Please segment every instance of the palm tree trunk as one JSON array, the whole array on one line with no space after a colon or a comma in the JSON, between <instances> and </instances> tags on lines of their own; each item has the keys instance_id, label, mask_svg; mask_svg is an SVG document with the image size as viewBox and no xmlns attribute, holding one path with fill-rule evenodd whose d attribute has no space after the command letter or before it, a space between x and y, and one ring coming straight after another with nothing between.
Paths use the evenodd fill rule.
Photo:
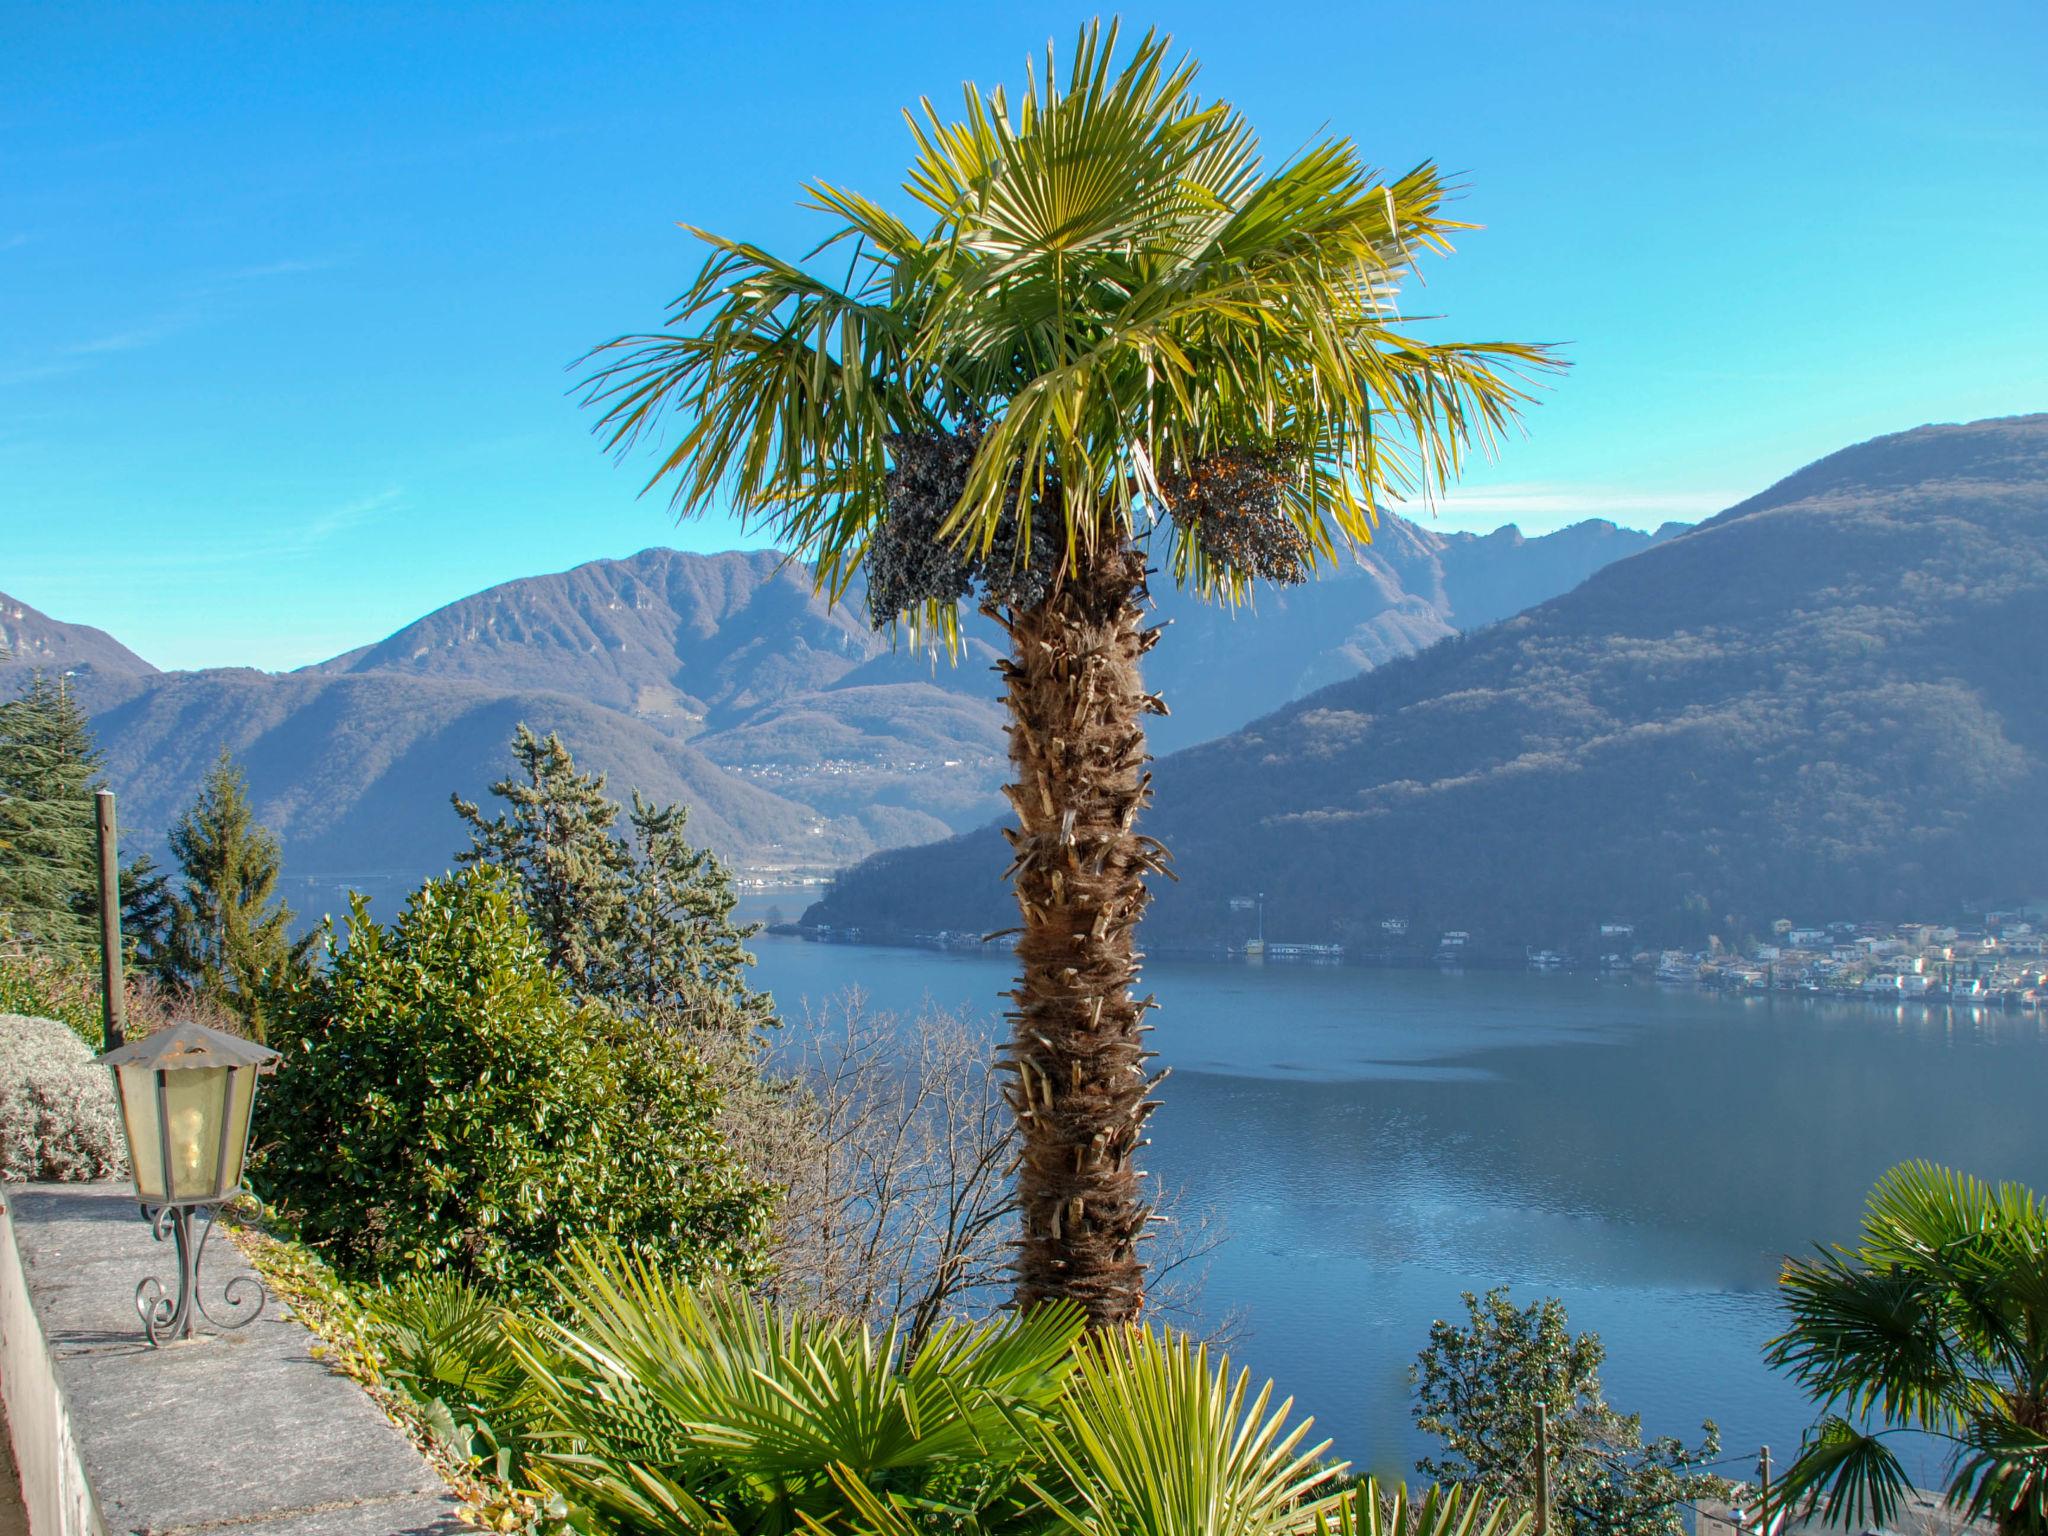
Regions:
<instances>
[{"instance_id":1,"label":"palm tree trunk","mask_svg":"<svg viewBox=\"0 0 2048 1536\"><path fill-rule=\"evenodd\" d=\"M1132 829L1150 793L1142 714L1164 707L1142 689L1139 660L1159 635L1140 628L1146 576L1142 554L1112 545L1032 608L1009 615L1012 657L1003 663L1016 783L1006 788L1020 825L1007 833L1015 854L1012 870L1022 923L1016 947L1020 972L1004 1066L1012 1075L1006 1092L1019 1120L1023 1147L1017 1189L1022 1225L1015 1294L1020 1307L1063 1296L1081 1303L1093 1328L1129 1321L1143 1309L1145 1281L1136 1246L1150 1214L1134 1159L1153 1106L1141 1020L1152 1002L1131 996L1138 972L1134 930L1148 898L1143 876L1163 867L1163 849Z\"/></svg>"}]
</instances>

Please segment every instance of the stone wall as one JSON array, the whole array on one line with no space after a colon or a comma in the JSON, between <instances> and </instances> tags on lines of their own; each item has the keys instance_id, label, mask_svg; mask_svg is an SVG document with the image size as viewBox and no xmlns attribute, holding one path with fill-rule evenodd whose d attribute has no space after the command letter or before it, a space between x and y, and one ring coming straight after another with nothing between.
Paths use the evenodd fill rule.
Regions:
<instances>
[{"instance_id":1,"label":"stone wall","mask_svg":"<svg viewBox=\"0 0 2048 1536\"><path fill-rule=\"evenodd\" d=\"M194 1536L228 1526L238 1536L452 1536L467 1529L436 1472L355 1385L313 1358L311 1336L275 1302L245 1331L218 1335L205 1327L197 1339L153 1349L144 1340L134 1300L137 1283L150 1274L175 1287L175 1262L168 1243L155 1243L127 1184L35 1184L0 1188L0 1375L32 1536ZM253 1272L225 1238L208 1245L200 1282L216 1310L226 1281Z\"/></svg>"}]
</instances>

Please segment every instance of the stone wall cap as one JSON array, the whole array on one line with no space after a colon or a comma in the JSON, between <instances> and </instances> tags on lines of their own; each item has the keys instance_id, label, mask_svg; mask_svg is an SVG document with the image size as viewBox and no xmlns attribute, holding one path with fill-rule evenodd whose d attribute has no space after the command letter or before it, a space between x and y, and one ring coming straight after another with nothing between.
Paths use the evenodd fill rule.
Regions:
<instances>
[{"instance_id":1,"label":"stone wall cap","mask_svg":"<svg viewBox=\"0 0 2048 1536\"><path fill-rule=\"evenodd\" d=\"M31 1301L41 1326L81 1462L107 1531L159 1536L227 1527L240 1536L387 1536L458 1531L458 1505L420 1452L356 1385L312 1355L313 1336L277 1302L245 1330L150 1348L133 1305L137 1281L174 1269L168 1249L154 1242L127 1183L7 1185L3 1193ZM224 1239L209 1245L200 1281L210 1297L235 1275L254 1276L240 1252Z\"/></svg>"}]
</instances>

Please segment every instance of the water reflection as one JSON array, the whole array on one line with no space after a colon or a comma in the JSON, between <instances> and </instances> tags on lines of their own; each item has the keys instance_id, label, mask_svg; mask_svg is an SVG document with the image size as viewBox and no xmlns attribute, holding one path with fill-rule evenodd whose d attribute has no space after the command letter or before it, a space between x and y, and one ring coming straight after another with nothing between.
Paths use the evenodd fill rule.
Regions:
<instances>
[{"instance_id":1,"label":"water reflection","mask_svg":"<svg viewBox=\"0 0 2048 1536\"><path fill-rule=\"evenodd\" d=\"M1458 1291L1497 1284L1564 1297L1576 1325L1600 1329L1609 1347L1608 1388L1617 1405L1644 1413L1647 1431L1696 1436L1701 1417L1718 1418L1729 1451L1793 1446L1810 1415L1798 1394L1762 1366L1757 1350L1776 1327L1774 1278L1783 1255L1851 1236L1866 1190L1889 1165L1918 1156L2048 1188L2048 1143L2037 1127L2048 1084L2048 1045L2038 1019L1997 1013L1706 995L1626 979L1163 963L1147 968L1163 1006L1155 1043L1176 1072L1153 1126L1152 1168L1218 1209L1233 1235L1212 1261L1206 1306L1246 1314L1245 1361L1311 1408L1345 1454L1382 1470L1403 1471L1422 1448L1408 1421L1405 1372L1433 1319L1456 1310ZM857 982L880 1008L915 1008L924 998L993 1015L1010 972L1004 958L813 945L761 939L762 976L790 1012Z\"/></svg>"}]
</instances>

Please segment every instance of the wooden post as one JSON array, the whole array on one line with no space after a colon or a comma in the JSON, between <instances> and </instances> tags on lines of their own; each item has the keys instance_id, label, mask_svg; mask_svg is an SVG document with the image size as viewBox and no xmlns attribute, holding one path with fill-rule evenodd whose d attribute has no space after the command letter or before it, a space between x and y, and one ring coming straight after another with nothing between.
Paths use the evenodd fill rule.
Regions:
<instances>
[{"instance_id":1,"label":"wooden post","mask_svg":"<svg viewBox=\"0 0 2048 1536\"><path fill-rule=\"evenodd\" d=\"M1537 1536L1551 1536L1551 1481L1547 1416L1547 1405L1539 1402L1536 1412L1537 1501L1536 1522Z\"/></svg>"},{"instance_id":2,"label":"wooden post","mask_svg":"<svg viewBox=\"0 0 2048 1536\"><path fill-rule=\"evenodd\" d=\"M1760 1448L1759 1466L1760 1482L1760 1527L1759 1536L1771 1536L1772 1524L1770 1501L1772 1465L1770 1448L1766 1444Z\"/></svg>"},{"instance_id":3,"label":"wooden post","mask_svg":"<svg viewBox=\"0 0 2048 1536\"><path fill-rule=\"evenodd\" d=\"M98 836L102 1006L104 1049L111 1050L125 1043L125 997L122 969L122 941L115 799L113 792L103 789L96 792L96 820Z\"/></svg>"}]
</instances>

